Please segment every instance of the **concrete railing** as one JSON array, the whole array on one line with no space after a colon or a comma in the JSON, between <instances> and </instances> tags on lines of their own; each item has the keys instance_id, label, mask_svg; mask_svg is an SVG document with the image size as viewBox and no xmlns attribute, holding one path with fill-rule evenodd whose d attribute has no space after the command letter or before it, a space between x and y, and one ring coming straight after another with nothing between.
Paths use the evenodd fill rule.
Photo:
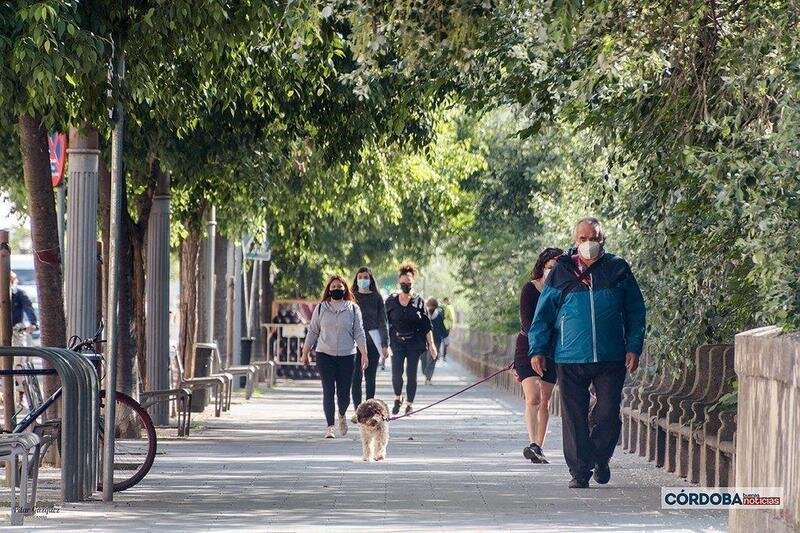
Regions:
<instances>
[{"instance_id":1,"label":"concrete railing","mask_svg":"<svg viewBox=\"0 0 800 533\"><path fill-rule=\"evenodd\" d=\"M644 357L640 363L640 369L628 379L623 389L621 446L630 453L636 453L663 468L691 482L707 486L733 486L734 474L733 470L735 450L736 412L734 408L721 409L720 398L733 391L734 374L734 349L732 345L704 345L696 350L694 358L679 368L658 369L655 363Z\"/></svg>"},{"instance_id":2,"label":"concrete railing","mask_svg":"<svg viewBox=\"0 0 800 533\"><path fill-rule=\"evenodd\" d=\"M782 487L785 508L778 510L736 510L730 512L730 530L739 532L766 531L773 533L800 531L800 332L782 335L776 327L766 327L745 332L736 336L736 369L739 379L738 406L738 429L736 443L736 485L740 487Z\"/></svg>"}]
</instances>

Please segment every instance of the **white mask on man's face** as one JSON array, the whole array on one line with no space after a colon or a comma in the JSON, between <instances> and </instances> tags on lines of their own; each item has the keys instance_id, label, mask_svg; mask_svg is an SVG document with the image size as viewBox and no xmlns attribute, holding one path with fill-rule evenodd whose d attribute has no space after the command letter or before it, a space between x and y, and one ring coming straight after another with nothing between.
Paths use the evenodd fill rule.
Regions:
<instances>
[{"instance_id":1,"label":"white mask on man's face","mask_svg":"<svg viewBox=\"0 0 800 533\"><path fill-rule=\"evenodd\" d=\"M600 243L593 241L586 241L581 243L578 247L578 251L581 257L585 260L592 260L597 259L600 255L602 247Z\"/></svg>"}]
</instances>

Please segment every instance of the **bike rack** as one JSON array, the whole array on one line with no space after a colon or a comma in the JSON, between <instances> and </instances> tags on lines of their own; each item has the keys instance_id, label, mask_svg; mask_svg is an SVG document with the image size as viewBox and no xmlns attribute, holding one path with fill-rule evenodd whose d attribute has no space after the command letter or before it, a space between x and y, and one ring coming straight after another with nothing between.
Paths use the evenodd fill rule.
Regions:
<instances>
[{"instance_id":1,"label":"bike rack","mask_svg":"<svg viewBox=\"0 0 800 533\"><path fill-rule=\"evenodd\" d=\"M84 354L61 348L13 347L0 347L0 356L13 358L18 357L36 357L50 362L60 378L62 389L61 444L61 493L64 502L76 502L89 499L97 489L99 448L98 436L99 410L99 379L92 363Z\"/></svg>"}]
</instances>

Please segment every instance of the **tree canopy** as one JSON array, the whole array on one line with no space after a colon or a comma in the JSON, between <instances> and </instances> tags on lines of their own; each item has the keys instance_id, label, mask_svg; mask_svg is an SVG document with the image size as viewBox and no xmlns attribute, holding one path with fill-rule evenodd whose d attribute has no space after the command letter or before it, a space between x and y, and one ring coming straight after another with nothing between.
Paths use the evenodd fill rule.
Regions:
<instances>
[{"instance_id":1,"label":"tree canopy","mask_svg":"<svg viewBox=\"0 0 800 533\"><path fill-rule=\"evenodd\" d=\"M127 166L131 194L146 189L153 159L172 173L175 218L182 232L198 222L202 206L216 204L224 233L269 233L282 274L278 289L288 294L315 294L324 273L368 262L380 265L405 257L427 258L439 248L453 255L468 294L490 305L473 324L509 331L515 329L516 293L538 251L546 245L569 245L569 228L576 217L595 214L610 226L610 249L630 260L646 294L650 316L649 347L656 355L680 359L702 342L731 341L734 333L751 325L773 323L800 328L800 236L799 125L798 8L793 1L692 0L679 5L662 0L535 1L469 0L446 2L311 0L288 3L160 0L148 2L7 2L0 7L0 106L7 117L23 113L39 116L48 127L87 123L108 133L107 67L115 47L125 47L129 65L124 96L129 115ZM3 188L13 190L14 161L3 162Z\"/></svg>"}]
</instances>

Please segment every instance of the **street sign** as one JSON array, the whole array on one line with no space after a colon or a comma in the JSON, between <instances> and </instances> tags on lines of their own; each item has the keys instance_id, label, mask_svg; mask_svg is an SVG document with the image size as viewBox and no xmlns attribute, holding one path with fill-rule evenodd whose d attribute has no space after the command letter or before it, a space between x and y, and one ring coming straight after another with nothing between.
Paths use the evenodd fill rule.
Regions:
<instances>
[{"instance_id":1,"label":"street sign","mask_svg":"<svg viewBox=\"0 0 800 533\"><path fill-rule=\"evenodd\" d=\"M49 148L52 186L55 187L62 185L64 172L67 158L67 135L63 133L54 132L49 135Z\"/></svg>"},{"instance_id":2,"label":"street sign","mask_svg":"<svg viewBox=\"0 0 800 533\"><path fill-rule=\"evenodd\" d=\"M271 244L268 238L261 244L254 243L252 239L245 238L243 241L243 248L245 251L245 255L246 259L257 261L270 261L272 254Z\"/></svg>"}]
</instances>

